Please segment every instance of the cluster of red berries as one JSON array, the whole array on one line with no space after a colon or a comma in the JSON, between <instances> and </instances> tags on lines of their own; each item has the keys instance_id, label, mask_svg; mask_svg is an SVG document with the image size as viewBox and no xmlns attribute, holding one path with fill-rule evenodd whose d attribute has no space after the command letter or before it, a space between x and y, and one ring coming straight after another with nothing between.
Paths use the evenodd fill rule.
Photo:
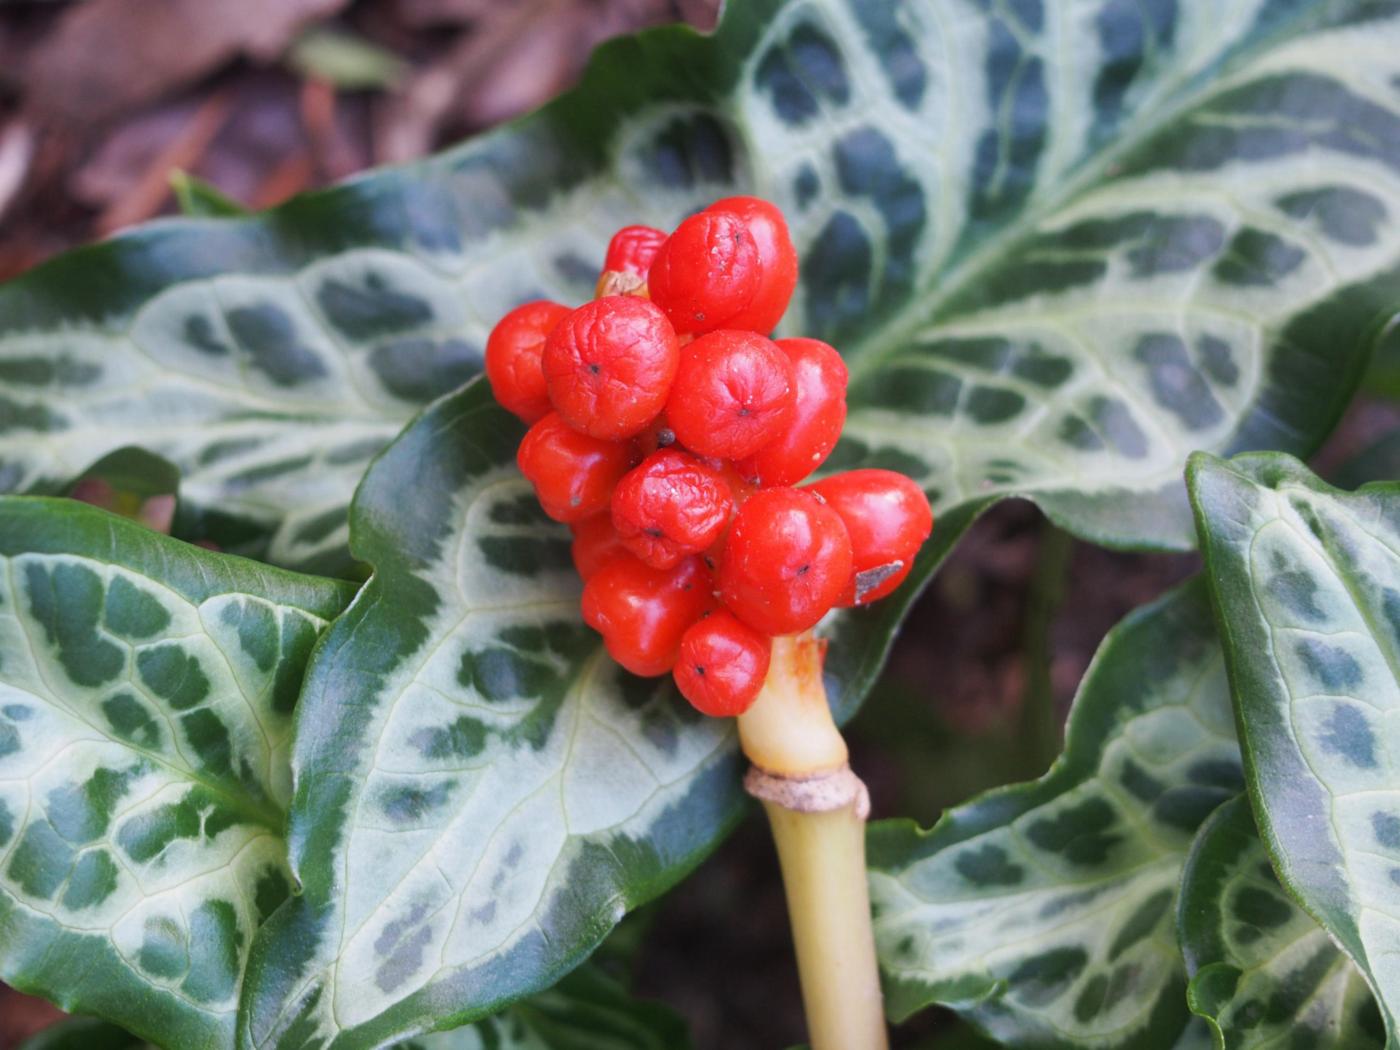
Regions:
<instances>
[{"instance_id":1,"label":"cluster of red berries","mask_svg":"<svg viewBox=\"0 0 1400 1050\"><path fill-rule=\"evenodd\" d=\"M718 716L739 715L755 700L767 675L772 637L812 628L832 607L864 604L889 594L904 578L933 524L928 501L913 480L886 470L851 470L796 489L833 451L845 422L847 371L837 351L817 339L768 339L786 309L797 280L797 257L780 211L764 200L740 197L721 200L683 222L672 234L640 225L624 228L611 239L596 298L576 309L546 301L526 302L499 321L487 344L486 371L497 401L532 426L519 447L518 464L549 516L572 527L574 562L584 582L583 614L619 665L642 676L672 672L682 693L701 712Z\"/></svg>"}]
</instances>

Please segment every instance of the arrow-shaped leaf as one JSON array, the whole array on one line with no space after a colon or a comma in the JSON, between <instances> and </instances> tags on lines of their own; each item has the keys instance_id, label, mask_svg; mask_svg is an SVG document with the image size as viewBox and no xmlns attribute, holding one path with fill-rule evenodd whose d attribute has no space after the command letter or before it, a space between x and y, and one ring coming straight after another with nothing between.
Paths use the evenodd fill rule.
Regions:
<instances>
[{"instance_id":1,"label":"arrow-shaped leaf","mask_svg":"<svg viewBox=\"0 0 1400 1050\"><path fill-rule=\"evenodd\" d=\"M1400 485L1368 485L1353 494L1330 488L1290 456L1254 453L1226 463L1203 454L1193 458L1188 474L1229 668L1258 827L1283 882L1356 962L1377 993L1392 1039L1397 1039L1396 1010L1400 1008L1400 920L1394 904L1400 879L1400 753L1394 727L1400 708Z\"/></svg>"},{"instance_id":2,"label":"arrow-shaped leaf","mask_svg":"<svg viewBox=\"0 0 1400 1050\"><path fill-rule=\"evenodd\" d=\"M1186 980L1172 922L1180 871L1193 834L1203 818L1238 789L1241 780L1223 664L1203 587L1198 580L1124 620L1104 641L1075 700L1067 730L1065 755L1037 782L995 790L950 811L927 833L905 820L872 824L869 843L876 937L890 1015L898 1021L935 1002L950 1005L1011 1046L1139 1050L1202 1045L1198 1028L1187 1023Z\"/></svg>"},{"instance_id":3,"label":"arrow-shaped leaf","mask_svg":"<svg viewBox=\"0 0 1400 1050\"><path fill-rule=\"evenodd\" d=\"M219 1050L231 1044L245 958L258 923L281 903L291 888L282 834L290 788L291 716L307 659L322 627L350 598L346 586L203 551L75 501L9 496L0 500L0 979L73 1010L101 1015L160 1045L191 1050Z\"/></svg>"},{"instance_id":4,"label":"arrow-shaped leaf","mask_svg":"<svg viewBox=\"0 0 1400 1050\"><path fill-rule=\"evenodd\" d=\"M478 381L429 409L375 462L357 492L351 515L353 552L376 572L346 613L332 625L312 662L298 711L290 837L292 867L303 889L257 935L246 986L241 1046L371 1047L472 1020L552 983L594 948L625 911L664 890L694 865L738 816L740 771L729 725L697 716L664 681L632 678L606 657L597 637L581 622L566 530L545 518L513 463L521 428Z\"/></svg>"}]
</instances>

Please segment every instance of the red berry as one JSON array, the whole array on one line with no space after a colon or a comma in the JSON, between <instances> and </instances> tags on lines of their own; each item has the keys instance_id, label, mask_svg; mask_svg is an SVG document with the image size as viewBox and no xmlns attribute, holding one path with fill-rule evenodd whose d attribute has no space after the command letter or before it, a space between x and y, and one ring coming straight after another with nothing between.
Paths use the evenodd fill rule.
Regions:
<instances>
[{"instance_id":1,"label":"red berry","mask_svg":"<svg viewBox=\"0 0 1400 1050\"><path fill-rule=\"evenodd\" d=\"M845 421L848 372L838 352L827 344L814 338L777 339L776 344L788 357L793 366L795 395L793 415L785 430L773 441L752 455L735 464L740 474L762 486L790 486L806 478L828 457L838 441Z\"/></svg>"},{"instance_id":2,"label":"red berry","mask_svg":"<svg viewBox=\"0 0 1400 1050\"><path fill-rule=\"evenodd\" d=\"M532 482L541 505L550 517L560 522L577 522L608 509L613 488L635 462L633 450L628 444L603 440L573 431L556 411L539 421L527 432L517 451L517 464L523 475Z\"/></svg>"},{"instance_id":3,"label":"red berry","mask_svg":"<svg viewBox=\"0 0 1400 1050\"><path fill-rule=\"evenodd\" d=\"M485 355L485 370L495 398L505 408L529 424L537 422L552 410L541 361L547 335L571 312L568 307L544 299L523 304L508 313L498 322L488 338Z\"/></svg>"},{"instance_id":4,"label":"red berry","mask_svg":"<svg viewBox=\"0 0 1400 1050\"><path fill-rule=\"evenodd\" d=\"M739 328L767 334L775 328L786 310L796 285L798 276L798 259L782 212L769 202L753 197L732 197L717 201L706 209L706 213L723 213L735 215L745 223L758 249L762 276L758 289L748 306L737 315L730 318L725 327Z\"/></svg>"},{"instance_id":5,"label":"red berry","mask_svg":"<svg viewBox=\"0 0 1400 1050\"><path fill-rule=\"evenodd\" d=\"M665 448L651 455L619 482L612 496L612 522L624 545L646 564L658 568L670 567L688 555L702 551L714 543L728 523L733 502L730 488L722 474L683 451Z\"/></svg>"},{"instance_id":6,"label":"red berry","mask_svg":"<svg viewBox=\"0 0 1400 1050\"><path fill-rule=\"evenodd\" d=\"M572 524L570 528L574 538L571 547L572 560L580 576L585 582L600 568L615 556L628 552L613 526L610 513L602 513Z\"/></svg>"},{"instance_id":7,"label":"red berry","mask_svg":"<svg viewBox=\"0 0 1400 1050\"><path fill-rule=\"evenodd\" d=\"M613 236L608 246L604 266L604 272L621 272L645 279L660 248L667 238L665 231L642 225L634 225L622 228Z\"/></svg>"},{"instance_id":8,"label":"red berry","mask_svg":"<svg viewBox=\"0 0 1400 1050\"><path fill-rule=\"evenodd\" d=\"M648 676L664 674L674 666L683 633L714 603L712 579L699 557L688 557L670 569L655 569L630 556L622 554L601 566L585 584L581 607L585 622L603 636L605 646L614 660L633 674Z\"/></svg>"},{"instance_id":9,"label":"red berry","mask_svg":"<svg viewBox=\"0 0 1400 1050\"><path fill-rule=\"evenodd\" d=\"M664 311L678 333L702 333L732 326L729 321L745 312L764 282L759 247L744 221L735 214L706 211L690 217L680 224L658 251L647 278L651 299Z\"/></svg>"},{"instance_id":10,"label":"red berry","mask_svg":"<svg viewBox=\"0 0 1400 1050\"><path fill-rule=\"evenodd\" d=\"M781 435L791 419L795 402L793 367L787 356L768 338L749 332L724 330L703 335L683 349L672 392L666 407L667 419L680 444L698 454L733 460L749 456Z\"/></svg>"},{"instance_id":11,"label":"red berry","mask_svg":"<svg viewBox=\"0 0 1400 1050\"><path fill-rule=\"evenodd\" d=\"M804 489L821 497L846 525L852 548L852 577L836 603L842 606L868 604L891 593L910 573L916 553L932 532L933 516L926 495L912 479L890 470L864 469L837 474L814 483Z\"/></svg>"},{"instance_id":12,"label":"red berry","mask_svg":"<svg viewBox=\"0 0 1400 1050\"><path fill-rule=\"evenodd\" d=\"M771 639L747 626L727 611L719 610L703 618L688 629L682 637L674 672L675 681L681 692L694 707L705 714L716 717L736 716L744 713L752 704L761 690L767 674L771 655Z\"/></svg>"},{"instance_id":13,"label":"red berry","mask_svg":"<svg viewBox=\"0 0 1400 1050\"><path fill-rule=\"evenodd\" d=\"M756 492L738 512L727 536L718 572L719 593L726 606L746 624L769 635L791 635L813 626L835 603L851 580L851 542L840 517L809 492L777 487Z\"/></svg>"},{"instance_id":14,"label":"red berry","mask_svg":"<svg viewBox=\"0 0 1400 1050\"><path fill-rule=\"evenodd\" d=\"M543 368L551 401L564 419L576 429L597 438L620 439L639 433L658 415L667 400L680 356L675 332L660 310L642 297L610 296L587 303L572 312L551 332L544 349Z\"/></svg>"}]
</instances>

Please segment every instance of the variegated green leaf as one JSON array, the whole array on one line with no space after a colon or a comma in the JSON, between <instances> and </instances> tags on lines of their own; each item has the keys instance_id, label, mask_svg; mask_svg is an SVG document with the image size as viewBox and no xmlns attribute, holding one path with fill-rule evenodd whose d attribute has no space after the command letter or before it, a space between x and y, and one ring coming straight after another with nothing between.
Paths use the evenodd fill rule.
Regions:
<instances>
[{"instance_id":1,"label":"variegated green leaf","mask_svg":"<svg viewBox=\"0 0 1400 1050\"><path fill-rule=\"evenodd\" d=\"M697 716L664 680L643 680L624 674L581 621L566 529L546 520L513 462L522 427L496 405L483 381L434 405L368 471L351 510L352 550L376 571L347 612L330 627L309 669L299 708L289 842L293 869L303 891L260 930L250 962L239 1039L243 1047L375 1047L427 1031L460 1025L551 984L592 950L627 909L661 892L692 867L739 814L739 770L729 725Z\"/></svg>"},{"instance_id":2,"label":"variegated green leaf","mask_svg":"<svg viewBox=\"0 0 1400 1050\"><path fill-rule=\"evenodd\" d=\"M773 198L791 217L804 277L785 329L834 341L852 367L850 432L836 463L895 465L929 488L942 522L926 570L991 497L1028 493L1075 533L1120 544L1188 545L1192 534L1178 479L1187 450L1311 446L1335 418L1396 298L1380 291L1399 274L1400 6L1395 0L770 0L733 3L713 39L673 27L607 46L580 88L532 117L418 166L373 175L250 220L164 223L67 257L0 291L0 479L28 489L70 474L116 441L142 443L182 466L187 500L211 510L213 538L288 565L344 566L344 505L367 459L422 402L476 371L486 326L524 297L586 297L608 232L625 221L667 225L709 198L747 189ZM874 623L876 649L896 609Z\"/></svg>"},{"instance_id":3,"label":"variegated green leaf","mask_svg":"<svg viewBox=\"0 0 1400 1050\"><path fill-rule=\"evenodd\" d=\"M1177 929L1191 979L1187 997L1194 1012L1210 1021L1219 1050L1251 1050L1305 1046L1313 1050L1381 1050L1386 1044L1385 1028L1366 980L1315 920L1292 900L1279 883L1257 831L1246 799L1240 798L1222 806L1201 826L1183 871Z\"/></svg>"},{"instance_id":4,"label":"variegated green leaf","mask_svg":"<svg viewBox=\"0 0 1400 1050\"><path fill-rule=\"evenodd\" d=\"M878 821L869 832L871 894L888 1011L898 1021L935 1002L949 1005L1011 1046L1142 1050L1202 1045L1199 1028L1189 1024L1183 968L1172 920L1181 867L1193 834L1206 815L1240 789L1241 777L1223 664L1203 586L1197 581L1129 617L1106 638L1081 687L1069 719L1065 752L1043 779L990 792L950 811L926 833L907 821Z\"/></svg>"},{"instance_id":5,"label":"variegated green leaf","mask_svg":"<svg viewBox=\"0 0 1400 1050\"><path fill-rule=\"evenodd\" d=\"M497 1015L459 1029L428 1035L395 1045L391 1050L689 1050L691 1043L684 1024L676 1014L662 1005L630 998L621 987L592 967L586 965L563 979L558 985ZM17 1050L150 1050L150 1045L109 1023L86 1018L75 1018L55 1025L22 1044Z\"/></svg>"},{"instance_id":6,"label":"variegated green leaf","mask_svg":"<svg viewBox=\"0 0 1400 1050\"><path fill-rule=\"evenodd\" d=\"M1283 882L1361 968L1380 999L1392 1040L1400 1039L1395 1016L1400 1003L1400 913L1395 904L1400 875L1400 684L1400 488L1392 483L1369 484L1352 495L1329 487L1291 457L1273 454L1243 455L1228 463L1203 454L1193 457L1188 475L1225 647L1259 830Z\"/></svg>"},{"instance_id":7,"label":"variegated green leaf","mask_svg":"<svg viewBox=\"0 0 1400 1050\"><path fill-rule=\"evenodd\" d=\"M78 502L31 497L0 497L0 980L66 1007L107 1018L161 1045L182 1050L219 1050L231 1045L244 963L257 924L283 901L291 886L282 833L290 792L291 716L309 653L323 627L349 600L346 586L200 550Z\"/></svg>"}]
</instances>

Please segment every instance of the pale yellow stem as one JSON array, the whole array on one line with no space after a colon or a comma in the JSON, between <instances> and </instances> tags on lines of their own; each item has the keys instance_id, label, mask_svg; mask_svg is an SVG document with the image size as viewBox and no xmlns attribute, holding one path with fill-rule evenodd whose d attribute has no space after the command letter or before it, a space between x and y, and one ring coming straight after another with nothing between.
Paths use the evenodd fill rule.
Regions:
<instances>
[{"instance_id":1,"label":"pale yellow stem","mask_svg":"<svg viewBox=\"0 0 1400 1050\"><path fill-rule=\"evenodd\" d=\"M778 852L791 921L811 1050L885 1050L887 1039L872 930L865 868L864 821L855 801L840 809L824 812L796 812L773 802L764 802Z\"/></svg>"},{"instance_id":2,"label":"pale yellow stem","mask_svg":"<svg viewBox=\"0 0 1400 1050\"><path fill-rule=\"evenodd\" d=\"M779 856L786 893L812 1050L887 1050L887 1039L872 931L864 855L864 827L869 802L863 783L849 770L847 747L832 719L822 681L823 643L808 635L775 639L769 674L758 700L739 720L741 743L753 766L745 780L748 792L764 802Z\"/></svg>"},{"instance_id":3,"label":"pale yellow stem","mask_svg":"<svg viewBox=\"0 0 1400 1050\"><path fill-rule=\"evenodd\" d=\"M821 676L826 642L807 635L774 638L769 672L758 698L738 720L742 749L750 761L767 772L790 777L807 777L844 768L848 758L847 747L831 716Z\"/></svg>"}]
</instances>

